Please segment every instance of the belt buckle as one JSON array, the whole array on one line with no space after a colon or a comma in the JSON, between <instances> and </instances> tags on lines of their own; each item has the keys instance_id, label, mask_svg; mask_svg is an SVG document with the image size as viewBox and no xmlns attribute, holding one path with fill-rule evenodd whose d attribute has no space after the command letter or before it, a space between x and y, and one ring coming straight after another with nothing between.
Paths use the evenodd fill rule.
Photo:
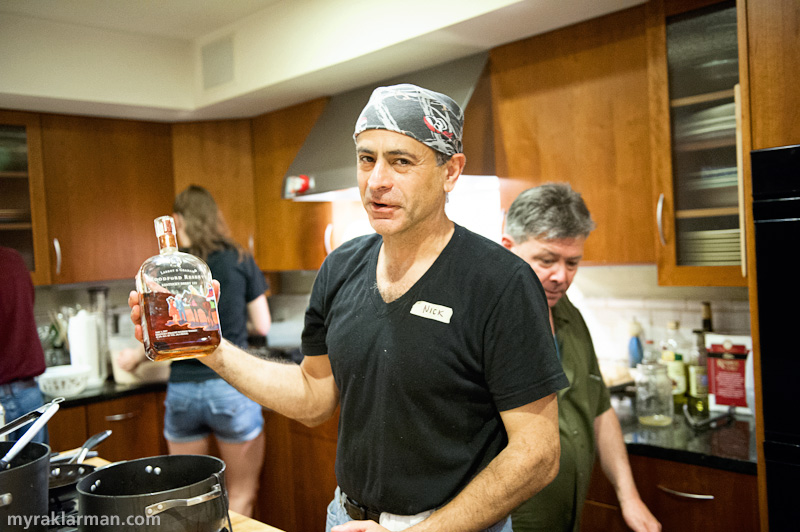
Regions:
<instances>
[{"instance_id":1,"label":"belt buckle","mask_svg":"<svg viewBox=\"0 0 800 532\"><path fill-rule=\"evenodd\" d=\"M379 523L379 514L377 514L378 518L374 515L376 512L371 512L365 507L357 503L346 495L344 495L344 505L347 515L354 520L372 520Z\"/></svg>"}]
</instances>

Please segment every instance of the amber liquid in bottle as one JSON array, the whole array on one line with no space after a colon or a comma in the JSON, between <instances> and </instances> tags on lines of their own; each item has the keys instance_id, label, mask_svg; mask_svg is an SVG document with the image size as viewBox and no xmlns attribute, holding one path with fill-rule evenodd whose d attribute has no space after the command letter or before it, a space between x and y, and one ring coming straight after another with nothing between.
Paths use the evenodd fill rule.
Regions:
<instances>
[{"instance_id":1,"label":"amber liquid in bottle","mask_svg":"<svg viewBox=\"0 0 800 532\"><path fill-rule=\"evenodd\" d=\"M156 218L155 225L160 247L160 253L144 262L136 278L137 288L141 308L145 350L150 359L156 361L199 357L212 353L222 340L216 301L211 283L211 274L207 265L200 259L192 255L178 251L174 221L170 216Z\"/></svg>"}]
</instances>

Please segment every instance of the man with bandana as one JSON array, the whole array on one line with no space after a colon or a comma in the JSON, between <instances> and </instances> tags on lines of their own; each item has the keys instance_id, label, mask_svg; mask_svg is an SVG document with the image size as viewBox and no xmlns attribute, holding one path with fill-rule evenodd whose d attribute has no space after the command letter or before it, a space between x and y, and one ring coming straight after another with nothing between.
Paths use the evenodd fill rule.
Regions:
<instances>
[{"instance_id":1,"label":"man with bandana","mask_svg":"<svg viewBox=\"0 0 800 532\"><path fill-rule=\"evenodd\" d=\"M364 208L376 233L346 242L326 258L313 287L302 336L303 363L297 367L253 358L225 341L213 354L200 359L240 390L267 407L310 426L324 422L340 407L336 471L338 487L328 510L327 530L338 532L376 530L453 531L510 531L510 511L548 484L558 472L559 448L556 392L568 385L555 353L544 290L529 265L500 246L453 223L445 216L445 202L466 165L461 143L463 114L457 104L445 95L409 84L377 88L355 124L358 184ZM135 324L141 315L133 292L129 301Z\"/></svg>"}]
</instances>

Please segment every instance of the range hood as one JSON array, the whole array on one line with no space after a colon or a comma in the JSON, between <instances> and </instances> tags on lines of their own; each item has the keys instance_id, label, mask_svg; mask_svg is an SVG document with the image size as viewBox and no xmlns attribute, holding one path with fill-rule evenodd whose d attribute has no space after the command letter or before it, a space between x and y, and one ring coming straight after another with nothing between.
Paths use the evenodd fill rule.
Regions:
<instances>
[{"instance_id":1,"label":"range hood","mask_svg":"<svg viewBox=\"0 0 800 532\"><path fill-rule=\"evenodd\" d=\"M356 179L356 160L353 135L356 120L375 87L403 83L411 83L449 95L465 110L487 62L488 53L484 52L431 68L378 82L331 97L288 170L283 182L282 198L301 201L359 200Z\"/></svg>"}]
</instances>

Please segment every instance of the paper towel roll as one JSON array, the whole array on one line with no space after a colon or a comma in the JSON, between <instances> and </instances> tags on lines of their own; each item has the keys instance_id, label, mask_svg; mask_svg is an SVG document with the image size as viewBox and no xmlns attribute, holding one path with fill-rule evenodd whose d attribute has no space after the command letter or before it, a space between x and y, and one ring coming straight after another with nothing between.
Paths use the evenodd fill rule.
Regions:
<instances>
[{"instance_id":1,"label":"paper towel roll","mask_svg":"<svg viewBox=\"0 0 800 532\"><path fill-rule=\"evenodd\" d=\"M70 359L72 365L83 364L88 365L91 369L88 386L92 387L101 386L107 377L107 369L105 360L101 360L101 355L99 343L98 316L85 310L81 310L69 320L68 329L68 337L70 348Z\"/></svg>"}]
</instances>

